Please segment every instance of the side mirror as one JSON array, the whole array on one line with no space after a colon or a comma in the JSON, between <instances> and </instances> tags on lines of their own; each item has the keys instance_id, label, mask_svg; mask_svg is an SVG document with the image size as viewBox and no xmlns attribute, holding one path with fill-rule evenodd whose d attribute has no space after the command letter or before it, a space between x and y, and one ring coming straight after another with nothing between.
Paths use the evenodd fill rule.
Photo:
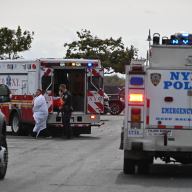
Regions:
<instances>
[{"instance_id":1,"label":"side mirror","mask_svg":"<svg viewBox=\"0 0 192 192\"><path fill-rule=\"evenodd\" d=\"M10 102L10 93L11 93L9 88L7 88L9 87L3 84L0 84L0 103L9 102Z\"/></svg>"}]
</instances>

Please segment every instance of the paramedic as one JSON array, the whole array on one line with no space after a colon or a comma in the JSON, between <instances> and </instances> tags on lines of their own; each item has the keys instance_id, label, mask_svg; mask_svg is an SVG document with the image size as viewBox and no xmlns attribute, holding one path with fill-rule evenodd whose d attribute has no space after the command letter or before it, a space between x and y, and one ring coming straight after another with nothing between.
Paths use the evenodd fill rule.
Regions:
<instances>
[{"instance_id":1,"label":"paramedic","mask_svg":"<svg viewBox=\"0 0 192 192\"><path fill-rule=\"evenodd\" d=\"M36 94L36 96L33 101L33 115L35 122L35 126L33 130L33 133L36 133L36 138L37 138L39 134L42 130L46 129L47 123L48 112L48 108L45 98L42 94L42 91L39 89L37 89Z\"/></svg>"},{"instance_id":2,"label":"paramedic","mask_svg":"<svg viewBox=\"0 0 192 192\"><path fill-rule=\"evenodd\" d=\"M60 109L62 113L62 122L63 124L62 135L63 137L65 133L67 137L69 140L72 136L72 130L70 125L70 121L72 109L72 99L71 94L67 89L65 84L60 84L59 89L59 94L61 98L63 101L63 103L61 107L60 108Z\"/></svg>"}]
</instances>

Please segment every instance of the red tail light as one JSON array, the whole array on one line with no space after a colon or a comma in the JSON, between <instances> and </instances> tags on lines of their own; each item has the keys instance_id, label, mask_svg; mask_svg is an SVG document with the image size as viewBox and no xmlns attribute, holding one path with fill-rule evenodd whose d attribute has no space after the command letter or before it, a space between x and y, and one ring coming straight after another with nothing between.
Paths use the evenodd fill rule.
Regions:
<instances>
[{"instance_id":1,"label":"red tail light","mask_svg":"<svg viewBox=\"0 0 192 192\"><path fill-rule=\"evenodd\" d=\"M141 121L141 109L139 108L132 108L131 111L131 122L134 122L132 123L136 122L137 122L137 123Z\"/></svg>"},{"instance_id":2,"label":"red tail light","mask_svg":"<svg viewBox=\"0 0 192 192\"><path fill-rule=\"evenodd\" d=\"M131 111L131 128L132 128L136 129L134 128L139 129L141 128L141 109L139 108L132 108Z\"/></svg>"},{"instance_id":3,"label":"red tail light","mask_svg":"<svg viewBox=\"0 0 192 192\"><path fill-rule=\"evenodd\" d=\"M129 96L129 102L135 102L139 103L144 102L144 98L143 94L137 93L131 93Z\"/></svg>"}]
</instances>

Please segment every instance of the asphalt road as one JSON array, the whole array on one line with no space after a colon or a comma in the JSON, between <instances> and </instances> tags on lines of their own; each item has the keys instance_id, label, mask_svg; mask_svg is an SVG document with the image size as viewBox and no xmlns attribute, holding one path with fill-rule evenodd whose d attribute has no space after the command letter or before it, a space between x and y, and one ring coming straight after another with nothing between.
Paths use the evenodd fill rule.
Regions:
<instances>
[{"instance_id":1,"label":"asphalt road","mask_svg":"<svg viewBox=\"0 0 192 192\"><path fill-rule=\"evenodd\" d=\"M69 140L58 138L46 139L44 138L34 139L30 137L22 137L8 136L9 156L9 162L7 174L5 180L0 181L0 192L166 192L164 191L173 192L171 191L183 192L192 191L192 166L170 165L166 165L157 160L153 166L151 166L149 175L124 175L122 171L123 163L123 152L119 150L120 132L122 124L123 116L101 116L105 123L102 127L94 127L91 135L85 135Z\"/></svg>"}]
</instances>

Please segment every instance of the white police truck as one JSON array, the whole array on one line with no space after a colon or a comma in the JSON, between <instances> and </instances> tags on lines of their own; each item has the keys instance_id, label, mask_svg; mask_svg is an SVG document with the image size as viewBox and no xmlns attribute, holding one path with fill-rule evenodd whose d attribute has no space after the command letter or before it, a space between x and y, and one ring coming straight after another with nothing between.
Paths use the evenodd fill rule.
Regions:
<instances>
[{"instance_id":1,"label":"white police truck","mask_svg":"<svg viewBox=\"0 0 192 192\"><path fill-rule=\"evenodd\" d=\"M149 167L155 158L160 158L167 163L174 161L184 164L192 163L192 34L184 33L179 33L169 36L171 37L161 37L159 33L155 33L149 46L148 59L146 60L133 60L130 66L126 66L125 99L124 133L122 139L124 154L124 174L134 174L136 170L140 173L145 173L149 171Z\"/></svg>"}]
</instances>

